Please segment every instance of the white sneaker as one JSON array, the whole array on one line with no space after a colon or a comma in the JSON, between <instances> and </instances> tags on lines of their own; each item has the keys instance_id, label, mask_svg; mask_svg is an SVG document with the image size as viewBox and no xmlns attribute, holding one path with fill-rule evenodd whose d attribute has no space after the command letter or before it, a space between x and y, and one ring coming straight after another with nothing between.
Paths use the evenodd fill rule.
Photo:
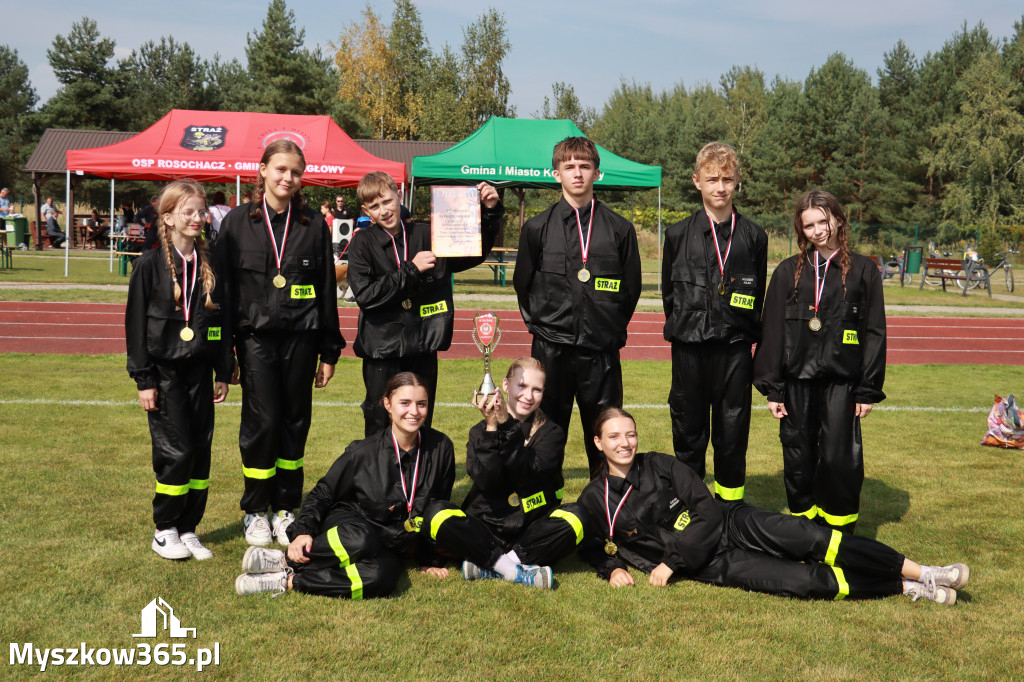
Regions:
<instances>
[{"instance_id":1,"label":"white sneaker","mask_svg":"<svg viewBox=\"0 0 1024 682\"><path fill-rule=\"evenodd\" d=\"M151 547L153 551L163 558L171 560L184 560L190 558L192 555L189 549L182 541L176 528L171 528L164 530L157 530L154 535Z\"/></svg>"},{"instance_id":2,"label":"white sneaker","mask_svg":"<svg viewBox=\"0 0 1024 682\"><path fill-rule=\"evenodd\" d=\"M287 532L288 527L294 522L295 518L291 511L278 510L272 519L271 526L271 530L274 537L280 545L288 546L290 543Z\"/></svg>"},{"instance_id":3,"label":"white sneaker","mask_svg":"<svg viewBox=\"0 0 1024 682\"><path fill-rule=\"evenodd\" d=\"M271 544L273 537L270 525L265 514L246 514L243 519L244 538L251 545L265 546Z\"/></svg>"},{"instance_id":4,"label":"white sneaker","mask_svg":"<svg viewBox=\"0 0 1024 682\"><path fill-rule=\"evenodd\" d=\"M276 573L244 574L240 575L236 578L235 585L236 593L241 596L246 596L268 592L278 595L284 593L287 589L288 572L281 571Z\"/></svg>"},{"instance_id":5,"label":"white sneaker","mask_svg":"<svg viewBox=\"0 0 1024 682\"><path fill-rule=\"evenodd\" d=\"M287 566L284 551L256 546L250 546L246 551L242 559L242 569L247 574L275 573L287 570Z\"/></svg>"},{"instance_id":6,"label":"white sneaker","mask_svg":"<svg viewBox=\"0 0 1024 682\"><path fill-rule=\"evenodd\" d=\"M180 535L181 542L186 546L193 557L198 560L206 560L214 557L214 553L203 545L197 535L193 532L189 532Z\"/></svg>"}]
</instances>

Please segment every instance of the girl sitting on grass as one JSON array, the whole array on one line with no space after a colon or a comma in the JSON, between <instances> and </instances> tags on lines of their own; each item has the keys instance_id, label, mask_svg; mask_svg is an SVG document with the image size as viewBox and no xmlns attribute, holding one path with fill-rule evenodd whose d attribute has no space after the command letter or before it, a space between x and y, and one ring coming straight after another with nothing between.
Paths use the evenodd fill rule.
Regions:
<instances>
[{"instance_id":1,"label":"girl sitting on grass","mask_svg":"<svg viewBox=\"0 0 1024 682\"><path fill-rule=\"evenodd\" d=\"M902 594L951 606L957 600L956 590L968 584L969 570L962 562L943 567L919 565L881 542L822 526L806 518L777 513L742 504L727 504L714 498L697 474L674 457L656 452L638 453L638 436L634 418L620 408L608 408L601 413L594 424L595 443L605 458L605 471L588 484L578 500L592 518L580 554L612 587L634 586L628 566L650 573L649 584L664 587L674 575L710 584L792 597L814 599L873 598Z\"/></svg>"}]
</instances>

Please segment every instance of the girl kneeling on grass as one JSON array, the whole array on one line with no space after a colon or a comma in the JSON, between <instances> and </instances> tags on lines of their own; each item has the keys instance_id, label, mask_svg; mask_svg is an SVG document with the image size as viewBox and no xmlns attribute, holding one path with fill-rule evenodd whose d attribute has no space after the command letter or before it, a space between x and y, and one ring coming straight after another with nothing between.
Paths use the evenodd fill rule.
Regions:
<instances>
[{"instance_id":1,"label":"girl kneeling on grass","mask_svg":"<svg viewBox=\"0 0 1024 682\"><path fill-rule=\"evenodd\" d=\"M225 400L233 364L230 349L222 340L231 338L223 310L222 288L201 234L207 218L204 190L195 181L185 180L167 184L159 198L157 223L160 247L143 254L133 265L125 318L128 374L137 382L140 403L147 412L152 442L153 467L157 480L152 513L157 528L150 548L165 559L210 559L214 554L202 544L194 532L206 509L214 418L213 404ZM215 373L216 383L211 383L211 368Z\"/></svg>"},{"instance_id":2,"label":"girl kneeling on grass","mask_svg":"<svg viewBox=\"0 0 1024 682\"><path fill-rule=\"evenodd\" d=\"M357 599L385 596L394 590L402 571L401 557L410 556L418 562L421 571L442 579L448 575L444 560L420 534L430 532L424 520L437 508L437 502L450 499L455 473L453 446L448 436L423 425L427 415L428 396L423 380L409 371L394 375L386 385L383 405L390 418L389 426L371 437L351 443L306 498L297 517L287 530L290 541L287 552L254 546L248 548L241 563L245 573L236 579L235 587L239 595L290 590L334 597Z\"/></svg>"},{"instance_id":3,"label":"girl kneeling on grass","mask_svg":"<svg viewBox=\"0 0 1024 682\"><path fill-rule=\"evenodd\" d=\"M828 528L802 517L772 512L743 504L727 504L714 499L702 480L675 457L655 452L637 453L638 439L634 418L620 408L608 408L598 416L594 428L596 445L605 457L605 473L588 484L578 499L593 520L579 554L615 587L634 585L627 564L650 574L651 585L664 586L675 575L706 583L792 597L815 599L871 598L904 594L950 606L956 602L956 589L967 585L969 568L959 563L943 567L921 566L880 542Z\"/></svg>"}]
</instances>

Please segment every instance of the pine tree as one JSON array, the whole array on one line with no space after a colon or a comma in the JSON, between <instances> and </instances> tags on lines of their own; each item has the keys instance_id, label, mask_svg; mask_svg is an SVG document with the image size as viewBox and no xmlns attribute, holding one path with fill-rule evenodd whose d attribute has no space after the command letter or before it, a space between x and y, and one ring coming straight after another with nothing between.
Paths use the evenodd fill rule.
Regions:
<instances>
[{"instance_id":1,"label":"pine tree","mask_svg":"<svg viewBox=\"0 0 1024 682\"><path fill-rule=\"evenodd\" d=\"M0 91L5 95L0 100L0 186L11 188L12 198L27 196L30 186L24 173L18 172L22 165L22 155L27 156L27 147L34 146L25 127L25 118L37 101L36 94L30 83L28 68L18 55L17 51L5 45L0 45Z\"/></svg>"},{"instance_id":2,"label":"pine tree","mask_svg":"<svg viewBox=\"0 0 1024 682\"><path fill-rule=\"evenodd\" d=\"M127 91L131 93L132 106L127 110L127 122L131 130L144 130L173 108L201 110L216 109L217 103L209 86L209 66L198 57L188 43L180 44L171 37L162 37L159 43L147 41L118 65Z\"/></svg>"},{"instance_id":3,"label":"pine tree","mask_svg":"<svg viewBox=\"0 0 1024 682\"><path fill-rule=\"evenodd\" d=\"M53 97L46 103L41 113L46 125L52 127L111 130L126 129L126 108L123 101L123 87L118 71L109 65L114 55L115 40L101 37L95 21L85 16L81 21L74 23L68 36L56 35L47 53L47 57L61 86Z\"/></svg>"}]
</instances>

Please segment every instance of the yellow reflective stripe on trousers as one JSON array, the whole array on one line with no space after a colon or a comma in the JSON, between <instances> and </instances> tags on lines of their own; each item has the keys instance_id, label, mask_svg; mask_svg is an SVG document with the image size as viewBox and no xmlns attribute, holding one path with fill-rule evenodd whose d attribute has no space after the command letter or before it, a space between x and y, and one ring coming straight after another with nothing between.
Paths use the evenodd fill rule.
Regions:
<instances>
[{"instance_id":1,"label":"yellow reflective stripe on trousers","mask_svg":"<svg viewBox=\"0 0 1024 682\"><path fill-rule=\"evenodd\" d=\"M189 484L181 485L169 485L156 482L155 491L158 494L162 494L172 496L179 496L187 494L189 488Z\"/></svg>"},{"instance_id":2,"label":"yellow reflective stripe on trousers","mask_svg":"<svg viewBox=\"0 0 1024 682\"><path fill-rule=\"evenodd\" d=\"M466 517L465 513L457 509L446 509L436 513L432 520L430 527L431 539L436 541L437 533L442 523L449 518L454 517Z\"/></svg>"},{"instance_id":3,"label":"yellow reflective stripe on trousers","mask_svg":"<svg viewBox=\"0 0 1024 682\"><path fill-rule=\"evenodd\" d=\"M193 490L204 490L209 488L210 483L209 479L191 479L188 485L189 488Z\"/></svg>"},{"instance_id":4,"label":"yellow reflective stripe on trousers","mask_svg":"<svg viewBox=\"0 0 1024 682\"><path fill-rule=\"evenodd\" d=\"M849 595L849 586L845 578L844 572L839 568L832 566L831 568L835 575L838 585L838 591L834 599L837 600L841 600Z\"/></svg>"},{"instance_id":5,"label":"yellow reflective stripe on trousers","mask_svg":"<svg viewBox=\"0 0 1024 682\"><path fill-rule=\"evenodd\" d=\"M833 529L832 532L830 542L823 562L833 567L838 553L842 537L842 532Z\"/></svg>"},{"instance_id":6,"label":"yellow reflective stripe on trousers","mask_svg":"<svg viewBox=\"0 0 1024 682\"><path fill-rule=\"evenodd\" d=\"M345 568L346 574L350 581L350 595L352 600L361 600L363 597L363 582L359 574L355 564L350 564Z\"/></svg>"},{"instance_id":7,"label":"yellow reflective stripe on trousers","mask_svg":"<svg viewBox=\"0 0 1024 682\"><path fill-rule=\"evenodd\" d=\"M812 506L811 508L803 512L790 512L791 515L796 516L802 516L812 520L818 515L819 511L816 506Z\"/></svg>"},{"instance_id":8,"label":"yellow reflective stripe on trousers","mask_svg":"<svg viewBox=\"0 0 1024 682\"><path fill-rule=\"evenodd\" d=\"M263 480L273 478L276 473L276 466L269 469L263 469L251 468L243 466L243 475L247 478Z\"/></svg>"},{"instance_id":9,"label":"yellow reflective stripe on trousers","mask_svg":"<svg viewBox=\"0 0 1024 682\"><path fill-rule=\"evenodd\" d=\"M290 470L296 470L303 467L304 458L300 458L296 460L292 460L276 459L276 467L281 469Z\"/></svg>"},{"instance_id":10,"label":"yellow reflective stripe on trousers","mask_svg":"<svg viewBox=\"0 0 1024 682\"><path fill-rule=\"evenodd\" d=\"M329 545L338 558L340 567L348 567L351 563L349 554L340 540L337 527L336 526L329 529L326 535Z\"/></svg>"},{"instance_id":11,"label":"yellow reflective stripe on trousers","mask_svg":"<svg viewBox=\"0 0 1024 682\"><path fill-rule=\"evenodd\" d=\"M723 500L730 501L741 501L744 496L745 486L741 486L736 488L727 488L721 485L716 481L714 485L714 493Z\"/></svg>"},{"instance_id":12,"label":"yellow reflective stripe on trousers","mask_svg":"<svg viewBox=\"0 0 1024 682\"><path fill-rule=\"evenodd\" d=\"M574 530L576 537L576 544L579 545L583 538L583 527L579 518L570 512L561 509L557 509L551 513L551 518L560 518L566 521Z\"/></svg>"},{"instance_id":13,"label":"yellow reflective stripe on trousers","mask_svg":"<svg viewBox=\"0 0 1024 682\"><path fill-rule=\"evenodd\" d=\"M835 527L844 526L856 522L860 515L856 513L843 516L830 515L819 508L818 513L831 526Z\"/></svg>"}]
</instances>

